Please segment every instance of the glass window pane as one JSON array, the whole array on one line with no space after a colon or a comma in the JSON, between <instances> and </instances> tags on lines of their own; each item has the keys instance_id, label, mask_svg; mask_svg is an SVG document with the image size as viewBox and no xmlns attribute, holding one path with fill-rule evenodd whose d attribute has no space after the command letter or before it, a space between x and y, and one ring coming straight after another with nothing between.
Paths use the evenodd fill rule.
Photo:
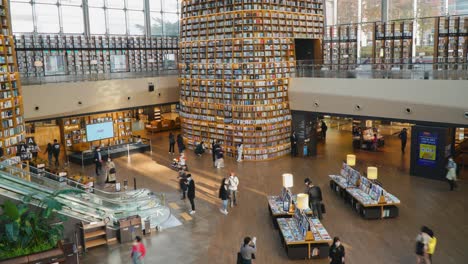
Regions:
<instances>
[{"instance_id":1,"label":"glass window pane","mask_svg":"<svg viewBox=\"0 0 468 264\"><path fill-rule=\"evenodd\" d=\"M457 0L453 1L449 1L449 11L450 15L457 15L468 14L468 1L464 0Z\"/></svg>"},{"instance_id":2,"label":"glass window pane","mask_svg":"<svg viewBox=\"0 0 468 264\"><path fill-rule=\"evenodd\" d=\"M50 56L45 56L44 67L45 65L45 75L62 75L66 73L65 70L65 63L64 56L60 55L48 55Z\"/></svg>"},{"instance_id":3,"label":"glass window pane","mask_svg":"<svg viewBox=\"0 0 468 264\"><path fill-rule=\"evenodd\" d=\"M63 26L63 32L66 33L83 33L84 29L83 12L81 7L67 6L61 6L63 22L62 20Z\"/></svg>"},{"instance_id":4,"label":"glass window pane","mask_svg":"<svg viewBox=\"0 0 468 264\"><path fill-rule=\"evenodd\" d=\"M179 18L177 14L169 13L163 13L163 18L164 34L170 36L176 36L178 35L179 27Z\"/></svg>"},{"instance_id":5,"label":"glass window pane","mask_svg":"<svg viewBox=\"0 0 468 264\"><path fill-rule=\"evenodd\" d=\"M388 1L389 11L389 20L405 19L414 17L413 16L413 0L391 0L393 1Z\"/></svg>"},{"instance_id":6,"label":"glass window pane","mask_svg":"<svg viewBox=\"0 0 468 264\"><path fill-rule=\"evenodd\" d=\"M145 30L144 21L144 15L143 11L128 11L127 13L128 17L129 29L129 34L134 35L144 35Z\"/></svg>"},{"instance_id":7,"label":"glass window pane","mask_svg":"<svg viewBox=\"0 0 468 264\"><path fill-rule=\"evenodd\" d=\"M58 11L58 7L56 5L52 5L36 4L35 8L36 12L37 20L37 31L40 33L57 33L60 31Z\"/></svg>"},{"instance_id":8,"label":"glass window pane","mask_svg":"<svg viewBox=\"0 0 468 264\"><path fill-rule=\"evenodd\" d=\"M11 10L12 22L13 32L33 32L34 29L33 22L32 12L32 8L31 4L27 3L16 3L12 2L11 5Z\"/></svg>"},{"instance_id":9,"label":"glass window pane","mask_svg":"<svg viewBox=\"0 0 468 264\"><path fill-rule=\"evenodd\" d=\"M124 8L124 0L106 0L106 6L110 8Z\"/></svg>"},{"instance_id":10,"label":"glass window pane","mask_svg":"<svg viewBox=\"0 0 468 264\"><path fill-rule=\"evenodd\" d=\"M416 41L415 45L416 49L416 53L412 56L417 57L416 62L431 62L433 57L434 51L434 32L435 18L427 18L425 19L418 19L417 22Z\"/></svg>"},{"instance_id":11,"label":"glass window pane","mask_svg":"<svg viewBox=\"0 0 468 264\"><path fill-rule=\"evenodd\" d=\"M326 25L333 25L335 20L334 15L334 1L332 0L326 0L325 5L326 5L326 9L325 21Z\"/></svg>"},{"instance_id":12,"label":"glass window pane","mask_svg":"<svg viewBox=\"0 0 468 264\"><path fill-rule=\"evenodd\" d=\"M370 22L381 21L381 1L383 0L362 0L362 22Z\"/></svg>"},{"instance_id":13,"label":"glass window pane","mask_svg":"<svg viewBox=\"0 0 468 264\"><path fill-rule=\"evenodd\" d=\"M342 24L357 23L358 21L358 0L337 0L337 22L338 24Z\"/></svg>"},{"instance_id":14,"label":"glass window pane","mask_svg":"<svg viewBox=\"0 0 468 264\"><path fill-rule=\"evenodd\" d=\"M63 5L70 5L81 6L82 4L82 0L60 0L60 3Z\"/></svg>"},{"instance_id":15,"label":"glass window pane","mask_svg":"<svg viewBox=\"0 0 468 264\"><path fill-rule=\"evenodd\" d=\"M126 29L125 14L123 10L108 9L108 16L109 34L126 34Z\"/></svg>"},{"instance_id":16,"label":"glass window pane","mask_svg":"<svg viewBox=\"0 0 468 264\"><path fill-rule=\"evenodd\" d=\"M157 36L161 36L162 34L162 18L161 13L157 12L152 12L150 13L151 21L151 35Z\"/></svg>"},{"instance_id":17,"label":"glass window pane","mask_svg":"<svg viewBox=\"0 0 468 264\"><path fill-rule=\"evenodd\" d=\"M177 1L173 0L162 0L163 2L163 9L161 9L165 12L171 12L175 13L179 11L178 10Z\"/></svg>"},{"instance_id":18,"label":"glass window pane","mask_svg":"<svg viewBox=\"0 0 468 264\"><path fill-rule=\"evenodd\" d=\"M104 5L104 0L88 0L88 6L93 7L103 7Z\"/></svg>"},{"instance_id":19,"label":"glass window pane","mask_svg":"<svg viewBox=\"0 0 468 264\"><path fill-rule=\"evenodd\" d=\"M130 9L139 10L143 10L144 6L143 0L127 0L127 8Z\"/></svg>"},{"instance_id":20,"label":"glass window pane","mask_svg":"<svg viewBox=\"0 0 468 264\"><path fill-rule=\"evenodd\" d=\"M445 1L441 1L429 3L428 2L427 0L417 0L417 16L420 18L428 17L441 16L445 15Z\"/></svg>"},{"instance_id":21,"label":"glass window pane","mask_svg":"<svg viewBox=\"0 0 468 264\"><path fill-rule=\"evenodd\" d=\"M106 32L105 19L104 9L100 8L89 8L90 29L90 33L93 34L105 34Z\"/></svg>"},{"instance_id":22,"label":"glass window pane","mask_svg":"<svg viewBox=\"0 0 468 264\"><path fill-rule=\"evenodd\" d=\"M38 3L47 3L56 4L57 2L57 0L36 0L33 2Z\"/></svg>"},{"instance_id":23,"label":"glass window pane","mask_svg":"<svg viewBox=\"0 0 468 264\"><path fill-rule=\"evenodd\" d=\"M149 0L150 6L150 11L161 11L161 1L163 0Z\"/></svg>"}]
</instances>

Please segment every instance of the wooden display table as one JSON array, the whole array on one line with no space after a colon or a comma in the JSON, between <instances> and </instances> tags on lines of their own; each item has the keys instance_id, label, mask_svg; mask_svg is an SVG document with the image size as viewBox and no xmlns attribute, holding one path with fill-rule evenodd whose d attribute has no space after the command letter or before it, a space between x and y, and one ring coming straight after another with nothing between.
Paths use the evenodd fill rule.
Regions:
<instances>
[{"instance_id":1,"label":"wooden display table","mask_svg":"<svg viewBox=\"0 0 468 264\"><path fill-rule=\"evenodd\" d=\"M294 212L285 211L283 207L283 202L279 196L267 196L268 203L270 215L275 229L278 229L278 224L277 219L282 218L291 218L294 214ZM308 215L312 215L313 213L311 209L306 209L305 213ZM294 195L293 198L293 204L295 201L296 195Z\"/></svg>"},{"instance_id":2,"label":"wooden display table","mask_svg":"<svg viewBox=\"0 0 468 264\"><path fill-rule=\"evenodd\" d=\"M309 218L309 222L313 236L313 240L305 240L305 236L300 232L297 222L295 218L282 218L278 219L279 232L281 240L289 259L301 259L324 258L328 257L329 251L329 243L332 243L332 239L319 220L315 218Z\"/></svg>"},{"instance_id":3,"label":"wooden display table","mask_svg":"<svg viewBox=\"0 0 468 264\"><path fill-rule=\"evenodd\" d=\"M349 178L339 175L329 175L330 179L330 185L331 189L338 193L344 200L345 202L349 202L354 209L362 216L366 219L380 219L397 217L399 213L397 205L400 205L400 200L393 195L387 192L381 187L373 183L366 178L359 175L352 171L353 175ZM350 171L343 173L347 175L351 172ZM355 186L359 183L359 187Z\"/></svg>"},{"instance_id":4,"label":"wooden display table","mask_svg":"<svg viewBox=\"0 0 468 264\"><path fill-rule=\"evenodd\" d=\"M379 203L379 201L371 197L371 195L362 190L358 188L346 189L346 191L350 196L350 201L353 208L355 208L358 213L366 219L374 219L393 218L398 216L399 212L397 205L400 205L400 201L394 196L388 193L384 193L386 203Z\"/></svg>"}]
</instances>

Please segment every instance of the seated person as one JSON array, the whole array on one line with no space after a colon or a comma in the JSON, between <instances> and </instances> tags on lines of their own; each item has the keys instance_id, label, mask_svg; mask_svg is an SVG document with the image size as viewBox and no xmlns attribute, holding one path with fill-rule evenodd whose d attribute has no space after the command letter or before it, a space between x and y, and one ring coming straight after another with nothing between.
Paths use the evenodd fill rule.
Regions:
<instances>
[{"instance_id":1,"label":"seated person","mask_svg":"<svg viewBox=\"0 0 468 264\"><path fill-rule=\"evenodd\" d=\"M200 156L202 154L205 152L204 142L203 141L201 142L200 143L196 145L195 152L195 154Z\"/></svg>"}]
</instances>

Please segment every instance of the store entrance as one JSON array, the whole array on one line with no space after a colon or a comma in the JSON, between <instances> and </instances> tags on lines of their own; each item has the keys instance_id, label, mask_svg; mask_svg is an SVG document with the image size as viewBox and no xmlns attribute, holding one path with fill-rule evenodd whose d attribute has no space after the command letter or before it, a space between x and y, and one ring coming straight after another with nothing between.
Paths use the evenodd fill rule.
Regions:
<instances>
[{"instance_id":1,"label":"store entrance","mask_svg":"<svg viewBox=\"0 0 468 264\"><path fill-rule=\"evenodd\" d=\"M322 57L321 52L322 54L321 44L320 40L316 39L295 39L295 51L296 61L302 61L302 63L315 64L319 64L321 61Z\"/></svg>"}]
</instances>

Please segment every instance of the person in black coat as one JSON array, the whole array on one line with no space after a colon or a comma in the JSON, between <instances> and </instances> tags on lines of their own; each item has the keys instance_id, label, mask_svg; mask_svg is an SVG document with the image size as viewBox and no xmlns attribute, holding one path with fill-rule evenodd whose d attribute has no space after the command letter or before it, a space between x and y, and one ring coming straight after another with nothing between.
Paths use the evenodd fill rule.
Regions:
<instances>
[{"instance_id":1,"label":"person in black coat","mask_svg":"<svg viewBox=\"0 0 468 264\"><path fill-rule=\"evenodd\" d=\"M102 164L103 160L102 155L100 151L101 151L99 147L96 147L95 151L94 152L95 171L95 172L97 176L99 176L101 171L102 171Z\"/></svg>"},{"instance_id":2,"label":"person in black coat","mask_svg":"<svg viewBox=\"0 0 468 264\"><path fill-rule=\"evenodd\" d=\"M322 137L325 141L326 138L326 135L328 127L327 126L326 124L322 119L321 124L321 133Z\"/></svg>"},{"instance_id":3,"label":"person in black coat","mask_svg":"<svg viewBox=\"0 0 468 264\"><path fill-rule=\"evenodd\" d=\"M338 237L334 237L333 242L329 250L329 256L330 264L344 264L345 262L345 250L339 238Z\"/></svg>"},{"instance_id":4,"label":"person in black coat","mask_svg":"<svg viewBox=\"0 0 468 264\"><path fill-rule=\"evenodd\" d=\"M179 182L180 190L182 194L181 200L185 200L186 196L187 188L188 188L187 181L187 172L184 167L179 170L179 174L178 178Z\"/></svg>"},{"instance_id":5,"label":"person in black coat","mask_svg":"<svg viewBox=\"0 0 468 264\"><path fill-rule=\"evenodd\" d=\"M171 132L170 131L169 138L169 154L173 154L172 155L174 154L175 138L173 133Z\"/></svg>"},{"instance_id":6,"label":"person in black coat","mask_svg":"<svg viewBox=\"0 0 468 264\"><path fill-rule=\"evenodd\" d=\"M313 185L310 179L306 178L304 181L306 185L306 188L305 193L309 195L309 206L312 210L315 216L319 218L320 219L322 219L322 209L321 205L322 199L322 193L320 187Z\"/></svg>"},{"instance_id":7,"label":"person in black coat","mask_svg":"<svg viewBox=\"0 0 468 264\"><path fill-rule=\"evenodd\" d=\"M408 129L404 128L399 132L398 132L393 135L397 134L401 141L401 149L402 153L405 153L405 150L407 142L407 130Z\"/></svg>"},{"instance_id":8,"label":"person in black coat","mask_svg":"<svg viewBox=\"0 0 468 264\"><path fill-rule=\"evenodd\" d=\"M195 213L195 205L194 201L195 197L195 183L193 179L191 174L187 174L187 196L190 202L191 206L191 211L188 213L193 214Z\"/></svg>"},{"instance_id":9,"label":"person in black coat","mask_svg":"<svg viewBox=\"0 0 468 264\"><path fill-rule=\"evenodd\" d=\"M290 137L291 147L291 155L295 157L298 153L296 152L298 152L297 147L297 137L295 133L295 131L293 131Z\"/></svg>"},{"instance_id":10,"label":"person in black coat","mask_svg":"<svg viewBox=\"0 0 468 264\"><path fill-rule=\"evenodd\" d=\"M215 162L216 158L216 152L215 154L216 144L214 139L211 144L212 156L213 163Z\"/></svg>"},{"instance_id":11,"label":"person in black coat","mask_svg":"<svg viewBox=\"0 0 468 264\"><path fill-rule=\"evenodd\" d=\"M177 142L179 153L179 154L182 153L185 148L183 140L183 138L180 133L179 135L178 133L177 138Z\"/></svg>"}]
</instances>

